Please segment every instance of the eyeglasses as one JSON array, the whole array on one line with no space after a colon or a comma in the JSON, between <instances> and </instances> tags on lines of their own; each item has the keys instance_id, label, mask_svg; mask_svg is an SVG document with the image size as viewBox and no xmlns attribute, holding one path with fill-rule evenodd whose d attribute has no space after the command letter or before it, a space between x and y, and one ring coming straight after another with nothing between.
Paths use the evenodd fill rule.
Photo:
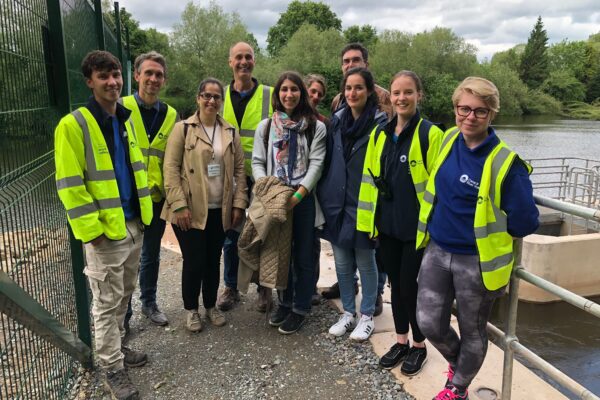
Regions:
<instances>
[{"instance_id":1,"label":"eyeglasses","mask_svg":"<svg viewBox=\"0 0 600 400\"><path fill-rule=\"evenodd\" d=\"M198 96L207 101L209 101L213 98L215 102L219 102L222 98L222 96L218 94L213 94L204 92L199 94L200 95Z\"/></svg>"},{"instance_id":2,"label":"eyeglasses","mask_svg":"<svg viewBox=\"0 0 600 400\"><path fill-rule=\"evenodd\" d=\"M466 117L467 117L473 112L475 117L479 119L483 119L487 118L491 110L487 108L477 108L473 109L468 106L463 106L459 105L457 106L456 107L456 112L459 116Z\"/></svg>"}]
</instances>

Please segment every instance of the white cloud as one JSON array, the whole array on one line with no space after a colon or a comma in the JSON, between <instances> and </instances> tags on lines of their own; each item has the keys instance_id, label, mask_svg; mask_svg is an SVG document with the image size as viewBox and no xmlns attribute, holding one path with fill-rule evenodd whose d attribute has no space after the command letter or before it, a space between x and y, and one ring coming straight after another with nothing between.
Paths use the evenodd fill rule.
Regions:
<instances>
[{"instance_id":1,"label":"white cloud","mask_svg":"<svg viewBox=\"0 0 600 400\"><path fill-rule=\"evenodd\" d=\"M416 33L437 26L448 27L469 42L477 46L480 59L491 56L494 52L507 49L519 43L525 43L538 16L541 15L551 44L565 39L574 40L586 39L590 34L600 32L600 11L597 0L489 0L485 2L475 2L471 0L408 0L401 2L397 0L380 0L376 2L360 0L331 0L326 2L342 21L343 26L370 24L378 30L394 29ZM221 0L217 3L227 12L237 12L250 31L254 34L261 46L265 47L268 29L277 22L280 13L284 12L289 1L269 0ZM153 27L164 32L171 31L174 23L178 22L188 0L153 1L141 0L121 0L120 5L128 10L143 28ZM195 3L206 7L209 0L202 0Z\"/></svg>"}]
</instances>

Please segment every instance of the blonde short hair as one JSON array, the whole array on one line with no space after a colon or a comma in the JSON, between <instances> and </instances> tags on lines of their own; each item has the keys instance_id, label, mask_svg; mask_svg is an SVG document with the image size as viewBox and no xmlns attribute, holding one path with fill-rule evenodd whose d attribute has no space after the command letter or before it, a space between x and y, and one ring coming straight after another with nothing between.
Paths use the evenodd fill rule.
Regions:
<instances>
[{"instance_id":1,"label":"blonde short hair","mask_svg":"<svg viewBox=\"0 0 600 400\"><path fill-rule=\"evenodd\" d=\"M491 111L492 115L492 118L499 112L500 104L499 92L495 84L488 80L480 77L467 77L461 82L455 90L452 96L452 101L455 108L463 92L466 92L475 96L481 99Z\"/></svg>"}]
</instances>

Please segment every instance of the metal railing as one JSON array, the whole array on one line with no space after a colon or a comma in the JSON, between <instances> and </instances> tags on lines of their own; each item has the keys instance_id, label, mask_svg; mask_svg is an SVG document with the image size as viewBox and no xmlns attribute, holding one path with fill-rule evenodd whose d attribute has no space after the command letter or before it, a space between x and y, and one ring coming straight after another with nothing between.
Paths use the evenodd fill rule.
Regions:
<instances>
[{"instance_id":1,"label":"metal railing","mask_svg":"<svg viewBox=\"0 0 600 400\"><path fill-rule=\"evenodd\" d=\"M0 143L0 399L61 399L67 396L78 361L85 365L91 362L91 342L88 294L84 277L81 244L73 239L69 231L65 211L56 194L53 146L53 131L61 116L87 101L90 94L80 71L80 63L87 52L100 48L118 49L116 37L103 19L99 0L68 0L1 0L0 6Z\"/></svg>"},{"instance_id":2,"label":"metal railing","mask_svg":"<svg viewBox=\"0 0 600 400\"><path fill-rule=\"evenodd\" d=\"M553 283L543 279L525 270L522 266L518 265L514 268L509 285L509 304L505 332L488 322L488 332L497 339L500 346L504 351L503 375L502 384L502 400L511 400L513 365L514 356L518 355L545 374L560 386L581 399L592 400L600 400L600 398L520 343L516 333L519 292L519 280L523 280L598 318L600 318L600 305L573 293ZM537 204L588 220L600 222L600 210L581 206L542 196L533 195ZM521 239L515 247L515 262L520 262Z\"/></svg>"},{"instance_id":3,"label":"metal railing","mask_svg":"<svg viewBox=\"0 0 600 400\"><path fill-rule=\"evenodd\" d=\"M545 196L572 203L594 208L599 206L598 202L599 198L600 182L600 161L591 159L572 157L559 157L555 158L543 158L527 160L534 168L531 178L534 190Z\"/></svg>"}]
</instances>

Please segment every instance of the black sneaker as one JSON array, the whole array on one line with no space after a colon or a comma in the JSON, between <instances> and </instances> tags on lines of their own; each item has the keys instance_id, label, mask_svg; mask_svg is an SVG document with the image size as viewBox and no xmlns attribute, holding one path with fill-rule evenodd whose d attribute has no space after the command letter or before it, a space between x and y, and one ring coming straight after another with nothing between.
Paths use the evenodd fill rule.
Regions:
<instances>
[{"instance_id":1,"label":"black sneaker","mask_svg":"<svg viewBox=\"0 0 600 400\"><path fill-rule=\"evenodd\" d=\"M377 294L375 306L375 310L373 316L378 316L382 314L383 310L383 299L381 294Z\"/></svg>"},{"instance_id":2,"label":"black sneaker","mask_svg":"<svg viewBox=\"0 0 600 400\"><path fill-rule=\"evenodd\" d=\"M277 327L283 324L289 314L290 314L291 310L288 308L279 306L276 311L276 312L272 314L269 320L269 324L274 327Z\"/></svg>"},{"instance_id":3,"label":"black sneaker","mask_svg":"<svg viewBox=\"0 0 600 400\"><path fill-rule=\"evenodd\" d=\"M404 375L411 376L418 374L420 372L427 360L427 352L426 348L418 348L413 346L410 349L406 358L401 367L401 371Z\"/></svg>"},{"instance_id":4,"label":"black sneaker","mask_svg":"<svg viewBox=\"0 0 600 400\"><path fill-rule=\"evenodd\" d=\"M405 344L395 343L386 354L383 355L379 361L380 366L386 369L391 369L397 366L401 362L405 359L408 354L410 347L409 343Z\"/></svg>"},{"instance_id":5,"label":"black sneaker","mask_svg":"<svg viewBox=\"0 0 600 400\"><path fill-rule=\"evenodd\" d=\"M340 298L340 292L339 283L337 282L330 287L321 292L322 297L329 300L331 299L335 299ZM359 291L358 284L355 280L354 284L355 294L358 294Z\"/></svg>"},{"instance_id":6,"label":"black sneaker","mask_svg":"<svg viewBox=\"0 0 600 400\"><path fill-rule=\"evenodd\" d=\"M305 316L296 313L292 311L288 315L284 322L280 326L278 330L280 334L291 334L298 331L303 325L305 320Z\"/></svg>"}]
</instances>

